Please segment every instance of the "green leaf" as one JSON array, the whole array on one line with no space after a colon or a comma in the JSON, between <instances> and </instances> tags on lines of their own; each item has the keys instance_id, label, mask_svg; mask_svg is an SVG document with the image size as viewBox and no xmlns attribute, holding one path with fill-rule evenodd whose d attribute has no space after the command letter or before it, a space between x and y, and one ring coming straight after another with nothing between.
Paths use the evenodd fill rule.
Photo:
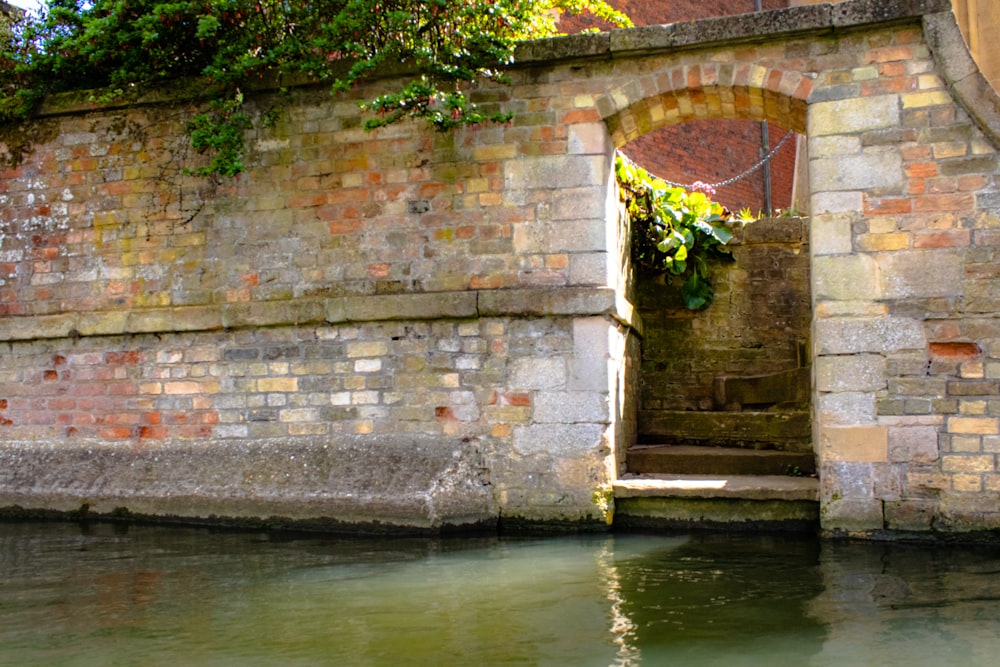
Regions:
<instances>
[{"instance_id":1,"label":"green leaf","mask_svg":"<svg viewBox=\"0 0 1000 667\"><path fill-rule=\"evenodd\" d=\"M705 280L695 271L684 283L682 287L682 297L685 303L686 307L692 310L700 310L708 307L714 299L714 290L709 282Z\"/></svg>"}]
</instances>

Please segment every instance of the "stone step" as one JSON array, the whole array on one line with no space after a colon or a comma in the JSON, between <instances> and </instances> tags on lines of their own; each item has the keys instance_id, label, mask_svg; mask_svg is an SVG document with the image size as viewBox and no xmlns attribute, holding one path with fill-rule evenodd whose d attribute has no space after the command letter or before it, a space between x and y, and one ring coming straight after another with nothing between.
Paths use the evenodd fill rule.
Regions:
<instances>
[{"instance_id":1,"label":"stone step","mask_svg":"<svg viewBox=\"0 0 1000 667\"><path fill-rule=\"evenodd\" d=\"M810 411L776 411L756 412L644 410L639 412L638 423L639 441L645 444L668 442L679 444L707 444L755 449L777 449L787 451L812 452L812 428Z\"/></svg>"},{"instance_id":2,"label":"stone step","mask_svg":"<svg viewBox=\"0 0 1000 667\"><path fill-rule=\"evenodd\" d=\"M637 474L688 474L703 475L707 474L744 475L811 475L815 473L815 458L812 452L792 452L777 450L758 450L738 448L684 445L635 445L627 451L627 471Z\"/></svg>"},{"instance_id":3,"label":"stone step","mask_svg":"<svg viewBox=\"0 0 1000 667\"><path fill-rule=\"evenodd\" d=\"M638 475L629 473L614 483L615 510L614 519L615 527L647 529L816 530L819 521L818 480L811 477L794 477L770 475Z\"/></svg>"}]
</instances>

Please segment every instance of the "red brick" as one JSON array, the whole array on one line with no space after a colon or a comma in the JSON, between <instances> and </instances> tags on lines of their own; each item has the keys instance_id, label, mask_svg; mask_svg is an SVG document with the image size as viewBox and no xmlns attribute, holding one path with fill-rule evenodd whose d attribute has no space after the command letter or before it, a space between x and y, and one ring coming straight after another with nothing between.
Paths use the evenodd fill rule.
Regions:
<instances>
[{"instance_id":1,"label":"red brick","mask_svg":"<svg viewBox=\"0 0 1000 667\"><path fill-rule=\"evenodd\" d=\"M929 342L929 351L932 357L941 359L958 360L968 360L978 358L982 351L978 344L971 342L946 341L942 342Z\"/></svg>"},{"instance_id":2,"label":"red brick","mask_svg":"<svg viewBox=\"0 0 1000 667\"><path fill-rule=\"evenodd\" d=\"M880 199L873 201L869 201L866 197L864 205L864 213L870 215L879 215L902 214L910 213L912 209L912 200L908 198L892 199Z\"/></svg>"},{"instance_id":3,"label":"red brick","mask_svg":"<svg viewBox=\"0 0 1000 667\"><path fill-rule=\"evenodd\" d=\"M971 234L970 230L962 230L952 229L927 232L919 232L914 235L914 248L933 248L956 247L965 247L969 245L971 240Z\"/></svg>"},{"instance_id":4,"label":"red brick","mask_svg":"<svg viewBox=\"0 0 1000 667\"><path fill-rule=\"evenodd\" d=\"M973 209L974 205L974 198L972 194L945 194L941 195L924 195L914 199L914 212L949 211L967 211Z\"/></svg>"}]
</instances>

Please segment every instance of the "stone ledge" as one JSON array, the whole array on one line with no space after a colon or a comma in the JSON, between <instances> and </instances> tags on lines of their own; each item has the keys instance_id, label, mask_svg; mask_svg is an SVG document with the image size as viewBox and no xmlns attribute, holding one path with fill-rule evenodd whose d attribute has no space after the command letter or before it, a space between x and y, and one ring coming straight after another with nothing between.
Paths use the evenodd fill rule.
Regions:
<instances>
[{"instance_id":1,"label":"stone ledge","mask_svg":"<svg viewBox=\"0 0 1000 667\"><path fill-rule=\"evenodd\" d=\"M131 441L127 443L7 441L0 444L0 506L68 513L84 507L99 515L137 515L150 518L225 523L220 517L246 522L265 522L275 517L294 523L351 527L370 531L374 525L391 530L412 529L434 531L449 527L495 525L499 514L488 479L482 446L477 440L408 434L401 436L319 438L305 439L215 440L210 447L202 443Z\"/></svg>"},{"instance_id":2,"label":"stone ledge","mask_svg":"<svg viewBox=\"0 0 1000 667\"><path fill-rule=\"evenodd\" d=\"M328 299L303 299L111 311L103 311L30 316L12 316L0 318L0 341L20 341L114 335L189 332L269 326L283 326L412 320L471 319L482 317L608 316L641 333L641 320L632 305L610 288L572 287L568 288L541 288L337 297Z\"/></svg>"}]
</instances>

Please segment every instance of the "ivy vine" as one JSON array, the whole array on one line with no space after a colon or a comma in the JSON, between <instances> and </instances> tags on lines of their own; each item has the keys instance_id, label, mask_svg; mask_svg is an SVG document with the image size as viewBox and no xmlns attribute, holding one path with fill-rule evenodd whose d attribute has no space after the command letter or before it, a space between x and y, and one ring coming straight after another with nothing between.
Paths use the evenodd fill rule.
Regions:
<instances>
[{"instance_id":1,"label":"ivy vine","mask_svg":"<svg viewBox=\"0 0 1000 667\"><path fill-rule=\"evenodd\" d=\"M631 229L631 257L638 270L682 279L681 295L687 308L694 310L706 309L714 299L715 293L710 278L712 261L733 262L732 253L724 247L733 237L731 226L739 223L729 211L707 196L713 192L709 186L702 186L703 191L688 191L679 187L672 187L618 153L615 162L616 174L622 201L625 205Z\"/></svg>"}]
</instances>

